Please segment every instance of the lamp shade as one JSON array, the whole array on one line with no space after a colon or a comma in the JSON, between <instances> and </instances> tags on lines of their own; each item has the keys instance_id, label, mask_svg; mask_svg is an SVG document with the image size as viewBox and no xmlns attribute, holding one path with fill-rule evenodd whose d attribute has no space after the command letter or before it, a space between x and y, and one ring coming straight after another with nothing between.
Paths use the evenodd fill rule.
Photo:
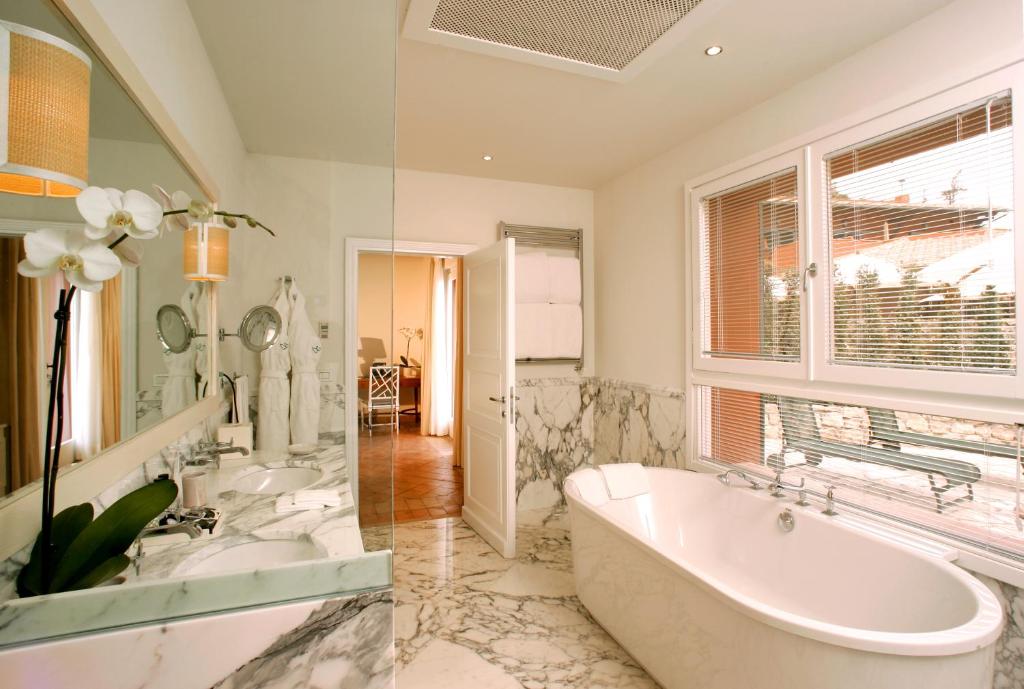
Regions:
<instances>
[{"instance_id":1,"label":"lamp shade","mask_svg":"<svg viewBox=\"0 0 1024 689\"><path fill-rule=\"evenodd\" d=\"M0 191L37 196L73 197L88 185L89 108L91 61L85 53L67 41L26 26L0 21Z\"/></svg>"},{"instance_id":2,"label":"lamp shade","mask_svg":"<svg viewBox=\"0 0 1024 689\"><path fill-rule=\"evenodd\" d=\"M193 224L184 234L184 275L186 279L195 281L216 282L226 281L229 273L229 230L226 226L211 222Z\"/></svg>"}]
</instances>

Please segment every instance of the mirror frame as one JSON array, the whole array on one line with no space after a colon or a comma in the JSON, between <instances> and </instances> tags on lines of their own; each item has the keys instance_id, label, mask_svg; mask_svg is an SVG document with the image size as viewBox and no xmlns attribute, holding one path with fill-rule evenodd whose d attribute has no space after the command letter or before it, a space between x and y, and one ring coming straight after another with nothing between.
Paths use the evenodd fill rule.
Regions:
<instances>
[{"instance_id":1,"label":"mirror frame","mask_svg":"<svg viewBox=\"0 0 1024 689\"><path fill-rule=\"evenodd\" d=\"M49 0L73 27L92 52L130 97L162 138L172 154L192 177L210 202L216 204L221 196L218 187L199 155L109 26L92 0ZM104 450L89 461L61 468L59 475L60 484L55 511L92 499L119 477L123 476L155 454L219 412L222 400L218 386L210 386L206 396L178 413ZM40 528L41 482L36 481L13 492L0 501L0 559L6 559L34 540ZM218 332L218 285L208 282L208 322L195 324L196 331ZM208 380L216 380L219 369L219 348L210 346Z\"/></svg>"}]
</instances>

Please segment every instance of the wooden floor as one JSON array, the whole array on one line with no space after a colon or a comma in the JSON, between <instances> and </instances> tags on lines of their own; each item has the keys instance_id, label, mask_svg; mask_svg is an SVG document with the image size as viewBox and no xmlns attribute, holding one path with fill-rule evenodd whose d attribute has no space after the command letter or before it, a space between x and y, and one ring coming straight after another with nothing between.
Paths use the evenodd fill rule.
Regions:
<instances>
[{"instance_id":1,"label":"wooden floor","mask_svg":"<svg viewBox=\"0 0 1024 689\"><path fill-rule=\"evenodd\" d=\"M460 516L463 495L462 468L452 467L452 446L450 437L420 436L418 423L410 416L403 416L397 438L387 432L388 428L375 428L372 438L366 430L361 430L359 445L359 464L360 522L363 527L390 523L393 512L395 523ZM397 443L394 449L394 505L392 505L392 442Z\"/></svg>"}]
</instances>

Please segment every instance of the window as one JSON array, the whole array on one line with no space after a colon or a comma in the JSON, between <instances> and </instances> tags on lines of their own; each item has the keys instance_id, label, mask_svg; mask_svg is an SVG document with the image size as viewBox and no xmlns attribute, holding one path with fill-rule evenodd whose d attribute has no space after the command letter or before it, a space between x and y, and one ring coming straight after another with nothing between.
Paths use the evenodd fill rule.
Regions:
<instances>
[{"instance_id":1,"label":"window","mask_svg":"<svg viewBox=\"0 0 1024 689\"><path fill-rule=\"evenodd\" d=\"M1024 378L1016 357L1023 326L1016 294L1024 287L1024 258L1015 224L1014 93L1007 88L1024 77L1024 68L1012 67L811 142L801 148L691 187L694 290L688 403L696 432L691 434L691 458L707 467L740 466L766 477L784 467L787 479L803 478L812 494L823 495L830 485L844 506L934 532L1024 567L1024 467L1020 461Z\"/></svg>"},{"instance_id":2,"label":"window","mask_svg":"<svg viewBox=\"0 0 1024 689\"><path fill-rule=\"evenodd\" d=\"M702 295L705 320L703 354L715 358L755 359L773 361L798 361L800 357L800 314L797 170L793 168L753 182L708 196L701 200L703 257L702 276Z\"/></svg>"},{"instance_id":3,"label":"window","mask_svg":"<svg viewBox=\"0 0 1024 689\"><path fill-rule=\"evenodd\" d=\"M825 230L830 262L831 320L829 354L832 362L857 365L1012 374L1016 367L1013 201L1012 112L1010 95L1003 93L924 122L828 155L825 161L828 217Z\"/></svg>"},{"instance_id":4,"label":"window","mask_svg":"<svg viewBox=\"0 0 1024 689\"><path fill-rule=\"evenodd\" d=\"M785 468L787 482L804 480L806 489L820 496L833 485L836 501L923 529L954 537L994 554L1024 561L1024 535L1018 527L1022 514L1022 485L1018 479L1019 435L1015 425L900 411L889 408L843 404L784 395L751 392L700 385L696 390L700 441L699 458L705 462L768 477L778 468Z\"/></svg>"}]
</instances>

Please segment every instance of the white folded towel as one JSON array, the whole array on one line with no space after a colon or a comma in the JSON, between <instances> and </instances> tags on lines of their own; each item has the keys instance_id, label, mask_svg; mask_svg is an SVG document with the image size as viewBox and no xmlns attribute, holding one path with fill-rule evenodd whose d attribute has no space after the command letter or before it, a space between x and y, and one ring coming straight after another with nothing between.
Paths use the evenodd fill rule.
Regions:
<instances>
[{"instance_id":1,"label":"white folded towel","mask_svg":"<svg viewBox=\"0 0 1024 689\"><path fill-rule=\"evenodd\" d=\"M580 260L574 256L548 256L549 291L549 302L555 304L569 304L580 305L582 300L582 289L580 267Z\"/></svg>"},{"instance_id":2,"label":"white folded towel","mask_svg":"<svg viewBox=\"0 0 1024 689\"><path fill-rule=\"evenodd\" d=\"M528 304L547 303L549 299L549 273L548 256L543 253L516 254L515 261L515 278L516 304Z\"/></svg>"},{"instance_id":3,"label":"white folded towel","mask_svg":"<svg viewBox=\"0 0 1024 689\"><path fill-rule=\"evenodd\" d=\"M582 355L583 337L583 320L582 307L578 305L562 304L550 304L549 308L550 336L550 356L564 358L578 358Z\"/></svg>"},{"instance_id":4,"label":"white folded towel","mask_svg":"<svg viewBox=\"0 0 1024 689\"><path fill-rule=\"evenodd\" d=\"M275 503L275 513L283 513L323 509L329 507L338 507L341 503L341 498L337 491L325 489L317 490L301 490L280 496Z\"/></svg>"},{"instance_id":5,"label":"white folded towel","mask_svg":"<svg viewBox=\"0 0 1024 689\"><path fill-rule=\"evenodd\" d=\"M515 357L520 359L525 358L545 358L551 356L552 330L550 304L515 304L516 318Z\"/></svg>"},{"instance_id":6,"label":"white folded towel","mask_svg":"<svg viewBox=\"0 0 1024 689\"><path fill-rule=\"evenodd\" d=\"M600 471L592 468L583 468L572 473L566 480L566 486L573 485L580 497L589 504L596 507L600 507L610 501L603 475Z\"/></svg>"},{"instance_id":7,"label":"white folded towel","mask_svg":"<svg viewBox=\"0 0 1024 689\"><path fill-rule=\"evenodd\" d=\"M604 464L597 467L603 475L608 494L612 499L625 499L648 493L650 488L646 470L643 465L636 463L621 463L617 464Z\"/></svg>"}]
</instances>

